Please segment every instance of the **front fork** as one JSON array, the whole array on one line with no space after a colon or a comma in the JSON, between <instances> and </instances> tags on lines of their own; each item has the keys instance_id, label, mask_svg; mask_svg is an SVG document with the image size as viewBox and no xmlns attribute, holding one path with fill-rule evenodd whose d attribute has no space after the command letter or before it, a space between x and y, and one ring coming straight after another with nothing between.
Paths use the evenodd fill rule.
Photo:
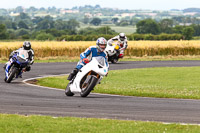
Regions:
<instances>
[{"instance_id":1,"label":"front fork","mask_svg":"<svg viewBox=\"0 0 200 133\"><path fill-rule=\"evenodd\" d=\"M11 64L10 62L6 64L5 75L7 79L10 73L10 69L12 68L13 64Z\"/></svg>"}]
</instances>

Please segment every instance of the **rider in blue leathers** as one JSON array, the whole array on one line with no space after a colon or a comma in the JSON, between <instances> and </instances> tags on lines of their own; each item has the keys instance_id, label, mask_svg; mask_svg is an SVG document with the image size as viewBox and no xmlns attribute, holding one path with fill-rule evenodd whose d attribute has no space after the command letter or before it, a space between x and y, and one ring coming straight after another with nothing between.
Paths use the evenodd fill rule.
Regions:
<instances>
[{"instance_id":1,"label":"rider in blue leathers","mask_svg":"<svg viewBox=\"0 0 200 133\"><path fill-rule=\"evenodd\" d=\"M73 78L83 66L90 62L93 56L94 57L101 56L105 58L107 67L108 65L107 53L104 51L107 45L107 40L105 38L101 37L99 38L98 38L96 42L96 46L92 46L88 48L82 53L80 54L80 58L81 58L76 67L76 68L73 69L68 78L68 80L72 80Z\"/></svg>"}]
</instances>

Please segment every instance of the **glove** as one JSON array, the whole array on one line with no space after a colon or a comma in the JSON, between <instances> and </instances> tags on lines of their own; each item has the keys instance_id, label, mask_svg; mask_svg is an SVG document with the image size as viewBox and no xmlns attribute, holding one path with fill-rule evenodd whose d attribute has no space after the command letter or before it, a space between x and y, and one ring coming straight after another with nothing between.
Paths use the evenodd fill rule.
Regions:
<instances>
[{"instance_id":1,"label":"glove","mask_svg":"<svg viewBox=\"0 0 200 133\"><path fill-rule=\"evenodd\" d=\"M83 62L87 64L88 62L89 64L89 60L87 58L83 58Z\"/></svg>"}]
</instances>

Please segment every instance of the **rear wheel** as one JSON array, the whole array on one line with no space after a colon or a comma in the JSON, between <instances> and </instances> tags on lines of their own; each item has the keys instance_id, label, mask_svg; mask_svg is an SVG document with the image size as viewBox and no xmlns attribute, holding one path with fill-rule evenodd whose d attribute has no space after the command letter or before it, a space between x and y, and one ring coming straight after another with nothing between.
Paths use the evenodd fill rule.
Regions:
<instances>
[{"instance_id":1,"label":"rear wheel","mask_svg":"<svg viewBox=\"0 0 200 133\"><path fill-rule=\"evenodd\" d=\"M115 64L119 61L117 60L119 59L115 58L110 61L114 64Z\"/></svg>"},{"instance_id":2,"label":"rear wheel","mask_svg":"<svg viewBox=\"0 0 200 133\"><path fill-rule=\"evenodd\" d=\"M70 87L71 83L68 83L67 88L66 86L65 92L66 96L73 96L75 94L71 92Z\"/></svg>"},{"instance_id":3,"label":"rear wheel","mask_svg":"<svg viewBox=\"0 0 200 133\"><path fill-rule=\"evenodd\" d=\"M9 71L8 77L5 81L8 83L10 83L13 79L18 71L19 70L15 67L11 67Z\"/></svg>"},{"instance_id":4,"label":"rear wheel","mask_svg":"<svg viewBox=\"0 0 200 133\"><path fill-rule=\"evenodd\" d=\"M80 89L82 89L80 95L82 97L87 97L93 89L97 83L98 80L99 79L93 76L92 75L87 85L85 86L83 86L85 87Z\"/></svg>"}]
</instances>

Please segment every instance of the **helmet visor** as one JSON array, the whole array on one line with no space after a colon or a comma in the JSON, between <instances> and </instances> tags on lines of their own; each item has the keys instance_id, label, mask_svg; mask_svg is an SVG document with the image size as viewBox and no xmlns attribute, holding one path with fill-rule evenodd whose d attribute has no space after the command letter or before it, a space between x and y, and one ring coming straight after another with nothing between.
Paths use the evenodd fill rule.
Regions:
<instances>
[{"instance_id":1,"label":"helmet visor","mask_svg":"<svg viewBox=\"0 0 200 133\"><path fill-rule=\"evenodd\" d=\"M99 44L99 47L104 50L105 50L106 46L106 44Z\"/></svg>"}]
</instances>

